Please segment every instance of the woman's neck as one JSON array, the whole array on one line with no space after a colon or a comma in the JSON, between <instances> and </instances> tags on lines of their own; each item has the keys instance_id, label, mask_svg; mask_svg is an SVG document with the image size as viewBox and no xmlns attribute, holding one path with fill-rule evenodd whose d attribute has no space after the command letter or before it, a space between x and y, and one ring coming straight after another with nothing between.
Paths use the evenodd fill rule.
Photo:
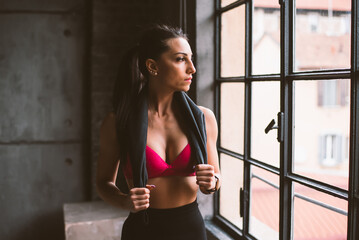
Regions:
<instances>
[{"instance_id":1,"label":"woman's neck","mask_svg":"<svg viewBox=\"0 0 359 240\"><path fill-rule=\"evenodd\" d=\"M159 117L162 117L167 115L172 111L172 107L173 91L166 91L160 87L153 86L149 85L148 100L148 110L155 114Z\"/></svg>"}]
</instances>

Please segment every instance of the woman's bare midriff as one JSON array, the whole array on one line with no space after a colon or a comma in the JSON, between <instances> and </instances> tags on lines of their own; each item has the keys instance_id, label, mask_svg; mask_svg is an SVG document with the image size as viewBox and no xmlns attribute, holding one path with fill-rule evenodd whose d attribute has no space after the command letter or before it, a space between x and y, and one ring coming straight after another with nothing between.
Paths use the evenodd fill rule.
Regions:
<instances>
[{"instance_id":1,"label":"woman's bare midriff","mask_svg":"<svg viewBox=\"0 0 359 240\"><path fill-rule=\"evenodd\" d=\"M167 177L160 177L148 179L148 184L157 186L150 192L150 208L155 208L162 209L179 207L187 204L191 203L196 200L197 196L198 186L196 183L196 176L169 176ZM133 183L131 179L127 179L129 186L132 187Z\"/></svg>"}]
</instances>

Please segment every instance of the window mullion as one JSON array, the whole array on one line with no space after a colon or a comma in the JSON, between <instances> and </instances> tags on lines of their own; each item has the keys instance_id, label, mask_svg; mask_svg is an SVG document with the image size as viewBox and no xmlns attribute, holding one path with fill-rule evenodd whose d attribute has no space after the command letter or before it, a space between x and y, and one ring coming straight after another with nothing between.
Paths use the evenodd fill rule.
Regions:
<instances>
[{"instance_id":1,"label":"window mullion","mask_svg":"<svg viewBox=\"0 0 359 240\"><path fill-rule=\"evenodd\" d=\"M246 24L245 31L245 90L245 106L244 133L244 172L243 176L244 184L244 201L243 208L244 206L243 215L243 234L247 236L249 232L250 214L250 200L251 178L251 164L247 161L250 157L250 148L251 116L251 83L247 80L251 70L251 59L250 55L251 51L251 46L250 38L252 22L252 1L246 2L246 9L245 20Z\"/></svg>"},{"instance_id":2,"label":"window mullion","mask_svg":"<svg viewBox=\"0 0 359 240\"><path fill-rule=\"evenodd\" d=\"M358 1L352 0L352 20L351 43L352 47L351 54L352 76L351 81L351 108L350 131L351 135L350 140L350 153L349 160L350 158L349 175L349 190L348 213L348 235L347 239L353 240L355 239L359 239L359 146L359 77L359 46L358 42L359 26L359 6Z\"/></svg>"},{"instance_id":3,"label":"window mullion","mask_svg":"<svg viewBox=\"0 0 359 240\"><path fill-rule=\"evenodd\" d=\"M280 221L279 230L280 240L285 240L292 239L292 232L293 206L292 202L293 190L292 181L287 176L292 170L292 136L291 126L292 124L292 83L287 78L292 71L293 61L293 46L292 42L293 36L294 22L290 19L293 18L293 1L283 1L281 4L281 71L280 75L281 77L281 110L284 114L283 128L284 140L280 145Z\"/></svg>"},{"instance_id":4,"label":"window mullion","mask_svg":"<svg viewBox=\"0 0 359 240\"><path fill-rule=\"evenodd\" d=\"M221 133L221 110L220 99L221 85L219 82L215 82L215 104L214 102L215 110L215 115L217 119L218 123L218 132ZM219 196L220 192L216 192L218 193L214 195L214 215L217 216L219 215ZM217 148L218 150L221 145L221 134L218 134L217 141ZM219 155L219 150L218 153ZM220 157L219 160L220 162Z\"/></svg>"}]
</instances>

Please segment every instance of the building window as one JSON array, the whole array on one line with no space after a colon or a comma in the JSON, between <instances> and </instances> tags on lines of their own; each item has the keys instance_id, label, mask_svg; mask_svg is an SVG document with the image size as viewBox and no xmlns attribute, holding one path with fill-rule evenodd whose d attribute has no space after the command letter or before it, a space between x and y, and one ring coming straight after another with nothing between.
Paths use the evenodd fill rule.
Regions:
<instances>
[{"instance_id":1,"label":"building window","mask_svg":"<svg viewBox=\"0 0 359 240\"><path fill-rule=\"evenodd\" d=\"M318 81L318 105L324 107L328 107L345 106L349 105L349 81L337 80L326 80L324 81Z\"/></svg>"},{"instance_id":2,"label":"building window","mask_svg":"<svg viewBox=\"0 0 359 240\"><path fill-rule=\"evenodd\" d=\"M312 14L308 16L308 18L310 26L310 31L314 33L318 31L319 15L317 14Z\"/></svg>"},{"instance_id":3,"label":"building window","mask_svg":"<svg viewBox=\"0 0 359 240\"><path fill-rule=\"evenodd\" d=\"M217 0L216 19L216 108L219 124L219 138L218 147L223 181L221 189L216 198L215 218L234 238L253 239L345 239L359 234L350 211L359 212L350 205L350 194L358 187L354 184L348 186L349 179L359 176L359 170L351 171L348 166L357 160L349 156L349 144L353 142L348 136L358 136L359 130L351 125L358 117L351 107L350 100L351 95L359 99L359 91L350 88L355 76L351 67L351 57L355 53L359 59L359 51L352 51L356 46L351 46L352 34L348 27L348 21L352 13L350 0L343 1L339 0L325 1L313 1L241 0L228 2ZM330 228L330 221L335 218L337 228Z\"/></svg>"},{"instance_id":4,"label":"building window","mask_svg":"<svg viewBox=\"0 0 359 240\"><path fill-rule=\"evenodd\" d=\"M322 136L321 136L320 140L321 146L320 150L321 154L320 160L320 164L325 167L333 167L338 165L342 160L341 150L342 148L341 136L336 134L326 134Z\"/></svg>"}]
</instances>

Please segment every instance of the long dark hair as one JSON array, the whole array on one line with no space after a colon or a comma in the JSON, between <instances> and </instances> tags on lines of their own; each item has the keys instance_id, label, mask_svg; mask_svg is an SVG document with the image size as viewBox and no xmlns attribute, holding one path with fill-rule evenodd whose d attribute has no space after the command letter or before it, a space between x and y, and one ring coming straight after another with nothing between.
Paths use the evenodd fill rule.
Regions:
<instances>
[{"instance_id":1,"label":"long dark hair","mask_svg":"<svg viewBox=\"0 0 359 240\"><path fill-rule=\"evenodd\" d=\"M139 93L146 84L148 80L149 74L145 63L147 59L158 60L161 54L170 49L166 42L170 39L177 38L183 38L188 40L187 36L183 32L180 28L176 28L165 25L160 25L156 24L146 28L142 34L141 38L137 45L130 49L123 57L119 65L118 76L116 80L113 96L113 110L116 116L116 122L117 134L120 145L120 153L121 161L127 161L123 158L127 155L127 139L128 135L127 128L129 116L132 109L136 104L137 97Z\"/></svg>"}]
</instances>

